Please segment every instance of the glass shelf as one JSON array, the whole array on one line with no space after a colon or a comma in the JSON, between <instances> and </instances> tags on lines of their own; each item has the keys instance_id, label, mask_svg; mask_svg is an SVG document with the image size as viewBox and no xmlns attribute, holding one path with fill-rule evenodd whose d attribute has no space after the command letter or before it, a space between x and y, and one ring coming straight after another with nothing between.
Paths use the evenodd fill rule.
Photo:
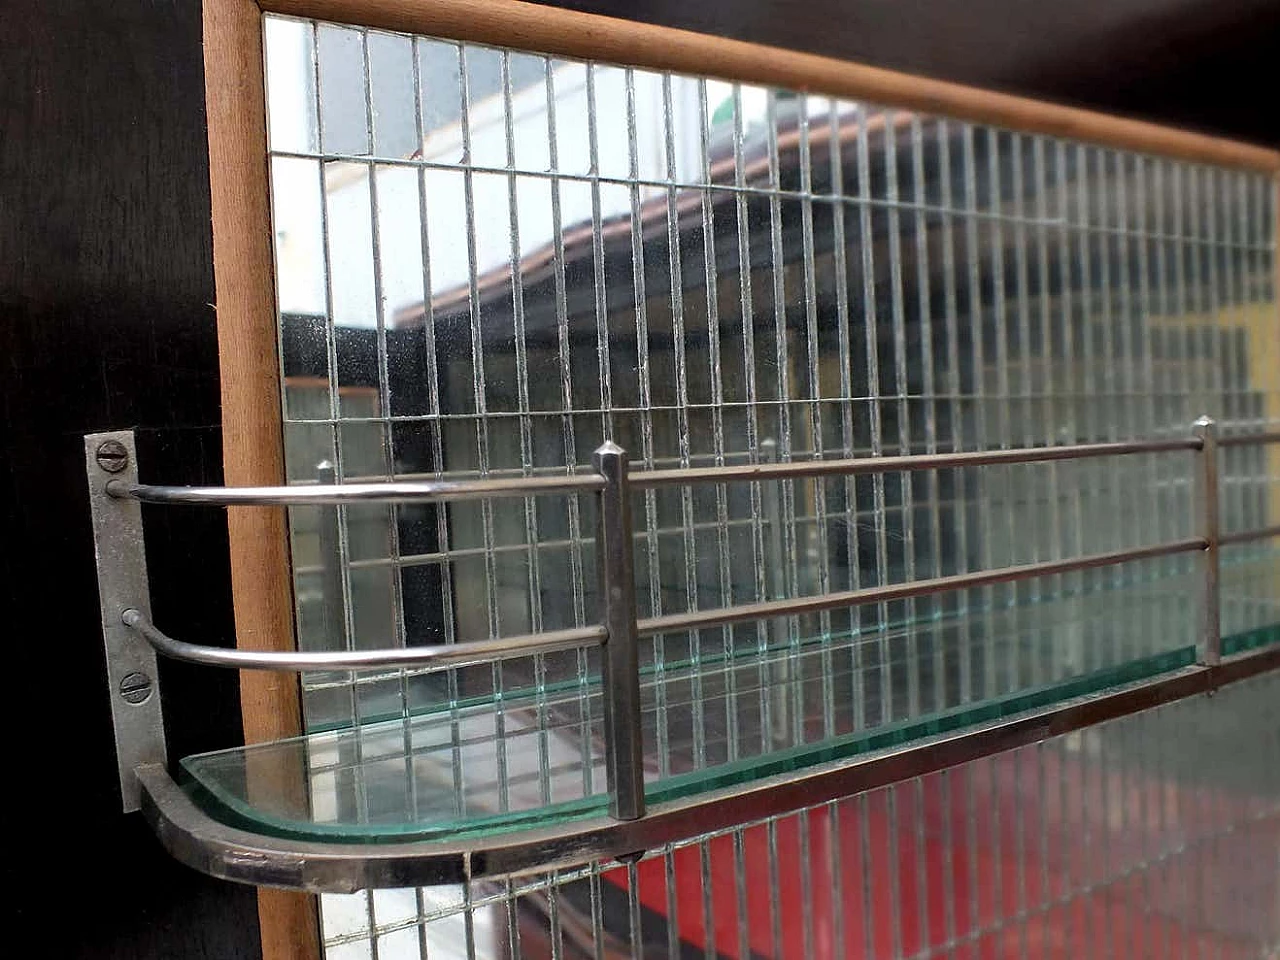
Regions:
<instances>
[{"instance_id":1,"label":"glass shelf","mask_svg":"<svg viewBox=\"0 0 1280 960\"><path fill-rule=\"evenodd\" d=\"M193 799L225 822L274 836L359 843L480 836L603 815L607 810L603 763L596 743L586 764L562 728L543 731L510 718L535 711L532 701L511 700L504 738L494 735L493 715L472 707L455 718L435 714L194 756L181 761ZM647 802L656 804L829 762L848 759L940 734L958 731L1174 671L1195 662L1195 647L1188 646L1086 675L906 721L901 721L671 776L647 775ZM499 743L505 743L507 810L499 805ZM537 769L543 751L528 741L546 735L553 761L543 772ZM584 781L595 785L592 793L558 801L554 797L581 791ZM551 802L544 801L543 784L550 785Z\"/></svg>"},{"instance_id":2,"label":"glass shelf","mask_svg":"<svg viewBox=\"0 0 1280 960\"><path fill-rule=\"evenodd\" d=\"M787 644L647 668L643 680L647 800L653 806L812 767L864 757L944 734L970 729L1179 671L1195 662L1193 593L1183 575L1142 577L1091 592L1045 596L1038 602L902 624L870 635L819 636ZM222 822L268 836L356 844L476 838L541 827L559 827L607 814L598 676L586 683L561 684L439 705L416 713L266 744L199 755L182 760L184 787L200 806ZM1260 613L1247 584L1275 573L1275 553L1250 551L1225 563L1224 602L1246 622ZM1280 624L1240 630L1224 639L1227 653L1250 651L1280 641ZM1070 669L1070 658L1050 658L1065 636L1092 636L1083 656L1091 669ZM991 696L948 704L962 672L977 691L983 676L998 683ZM997 670L976 656L983 651L1003 662ZM1183 623L1185 630L1149 629L1158 624ZM1058 675L1039 683L1026 680L1051 670ZM872 662L875 651L889 651L888 662Z\"/></svg>"},{"instance_id":3,"label":"glass shelf","mask_svg":"<svg viewBox=\"0 0 1280 960\"><path fill-rule=\"evenodd\" d=\"M554 760L542 777L537 768L540 751L526 740L543 735L539 729L508 720L505 739L494 736L492 717L472 708L456 719L435 714L194 756L181 762L192 797L223 821L272 836L359 843L477 837L605 815L608 806L602 759L594 745L588 765L562 731L548 731ZM959 731L1172 672L1195 663L1195 647L1187 646L1086 675L906 721L769 752L683 774L647 777L647 801L658 804L834 761L850 759L941 734ZM587 766L597 791L574 799L544 802L540 784L549 784L551 797L581 790ZM499 742L506 743L507 810L500 810L498 785L503 775L495 759ZM453 760L461 754L464 764L482 758L481 772L464 783ZM534 710L534 704L515 700L506 706L511 715Z\"/></svg>"}]
</instances>

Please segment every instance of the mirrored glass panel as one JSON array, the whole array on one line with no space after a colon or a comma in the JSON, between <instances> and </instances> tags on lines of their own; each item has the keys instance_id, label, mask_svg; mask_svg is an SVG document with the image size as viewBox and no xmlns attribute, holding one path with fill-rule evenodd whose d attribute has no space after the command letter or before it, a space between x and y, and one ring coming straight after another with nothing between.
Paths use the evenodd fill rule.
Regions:
<instances>
[{"instance_id":1,"label":"mirrored glass panel","mask_svg":"<svg viewBox=\"0 0 1280 960\"><path fill-rule=\"evenodd\" d=\"M604 439L623 445L637 470L1182 437L1207 413L1229 434L1280 425L1273 181L1267 177L798 92L272 16L264 18L272 198L287 469L290 483L582 473ZM642 860L506 882L323 898L328 957L576 957L623 949L670 956L846 956L1266 954L1276 941L1274 682L1264 677L1219 693L872 793L657 851ZM641 659L646 783L652 801L911 740L1178 669L1195 660L1198 571L1185 554L913 599L645 639ZM1177 540L1196 532L1192 455L1163 455L647 491L635 503L636 590L641 617L910 581ZM591 650L432 673L330 673L303 677L308 738L186 762L216 803L275 832L367 839L586 816L605 809L599 655ZM594 498L544 496L525 500L293 509L290 519L299 643L313 650L447 643L581 626L599 620ZM1280 641L1280 558L1264 540L1223 549L1223 650L1242 653ZM1239 533L1280 523L1276 447L1223 449L1223 530ZM293 786L260 793L261 768Z\"/></svg>"},{"instance_id":2,"label":"mirrored glass panel","mask_svg":"<svg viewBox=\"0 0 1280 960\"><path fill-rule=\"evenodd\" d=\"M1214 415L1227 433L1280 422L1280 364L1274 363L1274 184L1266 177L796 92L270 16L264 22L287 465L292 483L581 473L606 438L624 446L637 470L1188 436L1197 415ZM646 764L660 781L1021 696L1191 662L1196 638L1192 557L1183 555L798 617L659 636L643 641ZM1180 452L1082 461L650 490L634 506L637 598L642 617L890 584L1173 541L1194 534L1193 456ZM308 650L448 643L582 626L599 619L592 497L548 496L516 500L292 510L291 527L299 638ZM310 730L445 715L484 702L503 731L561 723L552 702L576 702L584 730L598 722L598 658L587 652L430 674L310 675L303 682ZM1240 649L1272 642L1276 557L1256 544L1225 557L1224 616ZM1224 450L1223 523L1233 532L1276 524L1274 448ZM598 742L583 740L573 779L579 799L599 795ZM530 739L545 771L554 765L546 735ZM506 777L497 753L486 776Z\"/></svg>"}]
</instances>

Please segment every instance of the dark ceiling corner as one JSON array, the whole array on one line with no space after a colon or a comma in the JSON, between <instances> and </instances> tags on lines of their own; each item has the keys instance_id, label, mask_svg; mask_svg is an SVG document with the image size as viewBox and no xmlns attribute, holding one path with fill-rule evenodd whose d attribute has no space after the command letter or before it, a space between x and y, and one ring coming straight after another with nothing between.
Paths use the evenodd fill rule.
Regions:
<instances>
[{"instance_id":1,"label":"dark ceiling corner","mask_svg":"<svg viewBox=\"0 0 1280 960\"><path fill-rule=\"evenodd\" d=\"M701 0L539 0L554 5L806 51L937 78L1162 122L1266 144L1280 144L1280 114L1270 102L1280 64L1280 3L1275 0L1076 0L1054 4L1024 0Z\"/></svg>"},{"instance_id":2,"label":"dark ceiling corner","mask_svg":"<svg viewBox=\"0 0 1280 960\"><path fill-rule=\"evenodd\" d=\"M1038 96L1091 106L1260 143L1280 144L1280 114L1270 104L1280 65L1280 4L1272 0L1201 0L1169 10L1156 10L1092 39L1061 44L1038 62L1029 58L1003 79L1002 86L1019 88Z\"/></svg>"}]
</instances>

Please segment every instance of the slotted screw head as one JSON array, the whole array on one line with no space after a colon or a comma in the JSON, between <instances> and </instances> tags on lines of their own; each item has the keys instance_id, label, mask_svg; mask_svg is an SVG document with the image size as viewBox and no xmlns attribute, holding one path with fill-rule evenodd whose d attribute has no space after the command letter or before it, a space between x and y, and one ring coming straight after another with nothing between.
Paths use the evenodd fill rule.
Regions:
<instances>
[{"instance_id":1,"label":"slotted screw head","mask_svg":"<svg viewBox=\"0 0 1280 960\"><path fill-rule=\"evenodd\" d=\"M96 461L103 470L109 473L119 473L127 468L129 461L128 449L118 440L106 440L97 447L96 454Z\"/></svg>"},{"instance_id":2,"label":"slotted screw head","mask_svg":"<svg viewBox=\"0 0 1280 960\"><path fill-rule=\"evenodd\" d=\"M152 690L152 681L146 674L139 672L131 672L121 679L119 690L122 698L128 703L137 705L143 703L150 697Z\"/></svg>"}]
</instances>

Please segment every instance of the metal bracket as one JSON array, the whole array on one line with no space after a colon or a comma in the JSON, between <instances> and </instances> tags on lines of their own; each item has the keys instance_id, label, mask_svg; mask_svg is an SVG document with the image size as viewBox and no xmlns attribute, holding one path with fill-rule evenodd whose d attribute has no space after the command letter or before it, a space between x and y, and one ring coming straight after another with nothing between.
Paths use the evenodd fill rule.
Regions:
<instances>
[{"instance_id":1,"label":"metal bracket","mask_svg":"<svg viewBox=\"0 0 1280 960\"><path fill-rule=\"evenodd\" d=\"M88 435L85 439L86 462L107 673L123 810L128 813L140 809L140 789L134 769L144 764L163 764L167 760L156 657L150 644L122 622L123 611L134 608L150 616L149 596L140 502L113 497L105 491L109 480L137 481L136 448L131 430Z\"/></svg>"}]
</instances>

